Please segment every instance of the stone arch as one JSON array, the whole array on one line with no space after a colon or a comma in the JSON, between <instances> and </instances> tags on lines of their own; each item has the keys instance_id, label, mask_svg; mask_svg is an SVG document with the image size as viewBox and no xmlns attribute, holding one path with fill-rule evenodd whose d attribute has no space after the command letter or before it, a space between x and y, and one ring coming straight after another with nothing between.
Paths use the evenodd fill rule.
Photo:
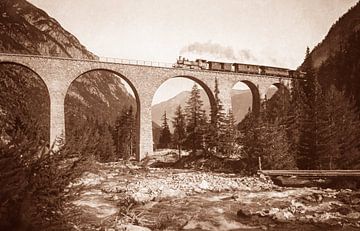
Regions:
<instances>
[{"instance_id":1,"label":"stone arch","mask_svg":"<svg viewBox=\"0 0 360 231\"><path fill-rule=\"evenodd\" d=\"M66 106L66 102L69 91L72 85L77 79L82 77L83 76L92 72L96 72L99 71L103 72L110 73L123 80L129 85L134 95L135 100L136 104L136 113L135 117L136 129L137 138L136 143L137 144L135 152L136 152L136 157L139 161L140 157L140 125L141 127L140 118L141 106L140 101L140 97L138 92L136 88L132 82L124 75L117 71L111 70L112 69L100 68L93 68L95 69L90 69L83 72L79 74L74 78L73 78L71 82L68 86L64 99L64 109ZM66 130L66 115L65 117L65 132Z\"/></svg>"},{"instance_id":2,"label":"stone arch","mask_svg":"<svg viewBox=\"0 0 360 231\"><path fill-rule=\"evenodd\" d=\"M203 81L198 78L194 77L195 76L185 75L179 75L177 76L172 77L169 79L176 78L185 78L193 81L201 86L205 91L208 97L210 104L211 107L214 107L215 105L215 100L214 95L210 87ZM162 83L166 82L165 80L164 82ZM168 79L167 79L166 80L170 80ZM158 87L159 88L161 85Z\"/></svg>"},{"instance_id":3,"label":"stone arch","mask_svg":"<svg viewBox=\"0 0 360 231\"><path fill-rule=\"evenodd\" d=\"M100 71L109 72L116 75L117 76L124 80L130 86L132 90L135 95L135 97L137 105L137 108L140 112L140 98L137 90L133 83L124 75L117 71L111 70L112 69L100 68L95 68L93 69L88 70L84 72L83 72L74 78L69 85L66 93L68 93L68 91L73 82L80 77L88 73L96 71Z\"/></svg>"},{"instance_id":4,"label":"stone arch","mask_svg":"<svg viewBox=\"0 0 360 231\"><path fill-rule=\"evenodd\" d=\"M260 106L261 102L260 97L258 86L256 85L252 82L248 80L238 80L233 86L239 82L240 82L246 85L250 89L252 96L252 110L257 116L260 112Z\"/></svg>"},{"instance_id":5,"label":"stone arch","mask_svg":"<svg viewBox=\"0 0 360 231\"><path fill-rule=\"evenodd\" d=\"M42 76L37 73L34 69L25 64L13 61L0 61L0 65L6 64L15 65L19 66L28 70L29 70L38 77L46 88L47 94L50 96L49 90L47 85Z\"/></svg>"},{"instance_id":6,"label":"stone arch","mask_svg":"<svg viewBox=\"0 0 360 231\"><path fill-rule=\"evenodd\" d=\"M162 110L160 114L159 108L157 110L152 107L162 101L156 101L155 98L160 95L157 95L160 89L164 90L171 86L171 87L175 86L173 82L167 82L174 79L183 79L179 81L188 80L197 84L198 84L200 89L204 90L209 103L210 109L215 106L215 100L214 95L209 86L209 85L202 80L196 77L187 75L176 75L174 76L170 76L162 81L157 87L153 95L152 100L151 112L152 130L153 143L154 145L153 149L156 149L156 145L159 138L159 134L160 128L157 126L161 126L161 119L163 114ZM176 107L167 110L167 115L170 122L175 111ZM180 93L183 90L188 90L188 81L186 89L181 89L180 91L176 90L176 93ZM205 101L205 107L202 109L208 109L207 100L203 98ZM215 81L211 78L209 78L209 81ZM185 103L183 100L181 104ZM170 123L170 130L172 126ZM165 84L168 83L168 85Z\"/></svg>"},{"instance_id":7,"label":"stone arch","mask_svg":"<svg viewBox=\"0 0 360 231\"><path fill-rule=\"evenodd\" d=\"M177 75L169 78L167 78L158 85L155 90L152 96L152 100L154 98L157 90L167 81L171 79L178 78L183 78L191 80L198 84L203 88L207 95L210 103L211 108L213 108L215 105L215 98L213 93L210 87L205 82L198 78L193 76L187 75ZM211 81L213 81L212 79Z\"/></svg>"},{"instance_id":8,"label":"stone arch","mask_svg":"<svg viewBox=\"0 0 360 231\"><path fill-rule=\"evenodd\" d=\"M277 89L271 96L267 95L267 91L266 94L266 98L269 99L271 98L273 94L275 94L278 90L279 92L279 90L284 92L282 93L283 95L287 94L285 95L290 95L290 90L285 84L280 82L275 82L277 83L272 83L268 88L268 90L271 86L275 86Z\"/></svg>"},{"instance_id":9,"label":"stone arch","mask_svg":"<svg viewBox=\"0 0 360 231\"><path fill-rule=\"evenodd\" d=\"M43 125L42 123L44 120L44 118L41 118L42 122L41 120L40 126L45 126L47 131L46 130L47 134L44 138L46 142L52 142L51 139L51 117L50 119L51 103L50 92L48 86L41 75L37 73L34 69L25 64L13 61L0 61L0 66L3 65L10 65L17 66L21 68L29 71L36 79L40 85L43 89L41 90L44 90L44 94L46 97L45 99L42 97L45 103L45 110L44 114L46 122L45 123L47 124ZM1 134L1 129L0 132Z\"/></svg>"}]
</instances>

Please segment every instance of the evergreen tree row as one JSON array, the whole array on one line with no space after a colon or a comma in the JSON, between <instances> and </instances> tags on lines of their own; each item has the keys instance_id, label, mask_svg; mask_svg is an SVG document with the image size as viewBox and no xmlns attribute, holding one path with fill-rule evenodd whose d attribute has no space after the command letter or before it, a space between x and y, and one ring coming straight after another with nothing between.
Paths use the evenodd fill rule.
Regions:
<instances>
[{"instance_id":1,"label":"evergreen tree row","mask_svg":"<svg viewBox=\"0 0 360 231\"><path fill-rule=\"evenodd\" d=\"M311 57L307 49L306 57L304 62L305 80L297 83L292 92L295 103L294 117L299 127L292 129L298 133L298 140L295 140L293 145L297 155L297 163L299 168L304 169L338 169L359 168L360 146L360 125L359 114L357 113L356 102L350 97L346 97L346 91L337 89L333 84L325 88L319 84L318 80L322 74L321 72L316 73L313 67Z\"/></svg>"},{"instance_id":2,"label":"evergreen tree row","mask_svg":"<svg viewBox=\"0 0 360 231\"><path fill-rule=\"evenodd\" d=\"M240 153L243 161L243 168L250 173L256 171L259 167L259 157L262 161L262 168L268 169L360 169L360 121L355 100L347 96L346 91L337 89L334 85L322 87L317 79L323 78L322 71L316 72L313 67L311 58L307 49L303 69L305 73L304 80L293 81L291 93L280 88L272 98L262 103L260 115L254 115L251 111L239 125L240 135L238 140L242 148Z\"/></svg>"},{"instance_id":3,"label":"evergreen tree row","mask_svg":"<svg viewBox=\"0 0 360 231\"><path fill-rule=\"evenodd\" d=\"M114 126L106 123L107 122L99 122L98 120L88 119L79 122L77 126L69 131L67 138L67 143L73 143L74 149L81 153L85 150L93 156L97 161L104 162L116 161L120 159L128 159L134 156L136 152L137 142L137 136L135 116L133 112L133 108L131 106L128 108L123 110L120 115L116 118ZM87 137L83 136L84 133L91 135ZM91 142L88 142L84 139L91 139ZM82 146L86 145L86 147Z\"/></svg>"},{"instance_id":4,"label":"evergreen tree row","mask_svg":"<svg viewBox=\"0 0 360 231\"><path fill-rule=\"evenodd\" d=\"M236 136L237 132L235 128L235 121L232 112L230 111L225 115L222 104L218 96L219 94L218 81L215 80L214 96L215 100L214 105L212 106L209 119L203 107L203 103L200 97L200 90L196 84L193 85L191 92L184 109L179 105L176 109L172 122L174 129L174 133L171 135L168 124L168 120L166 116L166 112L164 113L159 142L159 147L164 148L174 148L178 149L180 154L182 149L188 150L195 154L195 153L200 152L208 156L212 154L230 156L233 152L236 146Z\"/></svg>"}]
</instances>

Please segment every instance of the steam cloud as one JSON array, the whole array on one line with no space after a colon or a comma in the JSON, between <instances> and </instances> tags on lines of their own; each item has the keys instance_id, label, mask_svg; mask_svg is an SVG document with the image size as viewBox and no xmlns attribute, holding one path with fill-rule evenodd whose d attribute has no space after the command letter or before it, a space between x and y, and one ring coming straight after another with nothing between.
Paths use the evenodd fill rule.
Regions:
<instances>
[{"instance_id":1,"label":"steam cloud","mask_svg":"<svg viewBox=\"0 0 360 231\"><path fill-rule=\"evenodd\" d=\"M236 51L231 47L229 46L224 46L218 43L214 43L210 41L209 41L205 43L195 42L186 46L181 49L180 54L180 55L189 54L200 55L200 56L204 55L208 55L212 56L217 59L220 59L224 61L228 61L249 62L256 62L258 61L254 55L252 54L250 50L244 49Z\"/></svg>"}]
</instances>

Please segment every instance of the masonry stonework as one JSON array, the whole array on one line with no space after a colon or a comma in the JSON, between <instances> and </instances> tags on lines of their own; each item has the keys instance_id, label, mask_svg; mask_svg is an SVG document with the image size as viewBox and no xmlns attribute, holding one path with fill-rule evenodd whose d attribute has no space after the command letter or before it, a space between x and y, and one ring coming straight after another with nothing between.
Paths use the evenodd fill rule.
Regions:
<instances>
[{"instance_id":1,"label":"masonry stonework","mask_svg":"<svg viewBox=\"0 0 360 231\"><path fill-rule=\"evenodd\" d=\"M215 83L215 79L218 79L220 93L219 96L227 112L231 107L231 90L236 83L241 81L248 85L253 94L253 109L260 108L260 103L265 97L267 89L272 85L281 84L289 88L292 79L260 75L225 72L219 72L204 70L195 70L175 68L169 68L113 63L88 60L81 60L61 58L21 55L0 54L0 63L5 62L9 62L22 65L34 71L44 82L48 88L50 100L50 141L55 142L56 138L64 134L66 129L64 107L64 102L67 91L73 81L78 77L87 72L95 70L106 70L117 74L127 81L134 91L137 98L138 106L138 114L139 150L137 158L140 160L146 156L153 154L153 138L152 129L151 106L152 100L155 93L162 83L171 78L178 77L185 77L193 80L202 86L209 97L210 103L213 104L214 100L213 92Z\"/></svg>"}]
</instances>

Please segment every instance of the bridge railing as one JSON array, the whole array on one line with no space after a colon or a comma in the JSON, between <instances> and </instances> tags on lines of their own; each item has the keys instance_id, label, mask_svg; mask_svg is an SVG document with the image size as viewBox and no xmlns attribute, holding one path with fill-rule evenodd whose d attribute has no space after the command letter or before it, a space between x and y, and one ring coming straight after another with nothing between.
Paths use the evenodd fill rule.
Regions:
<instances>
[{"instance_id":1,"label":"bridge railing","mask_svg":"<svg viewBox=\"0 0 360 231\"><path fill-rule=\"evenodd\" d=\"M104 62L118 63L122 64L139 65L147 66L160 67L172 68L174 64L170 63L161 62L151 61L139 60L123 59L107 57L99 57L99 61Z\"/></svg>"},{"instance_id":2,"label":"bridge railing","mask_svg":"<svg viewBox=\"0 0 360 231\"><path fill-rule=\"evenodd\" d=\"M152 61L138 60L124 59L108 57L99 57L96 59L81 59L77 58L61 57L54 56L26 54L18 54L4 53L0 52L0 55L11 56L12 56L33 57L38 58L63 59L61 60L73 60L86 61L97 62L118 63L123 64L138 65L147 66L160 67L171 68L173 67L173 63L171 63Z\"/></svg>"},{"instance_id":3,"label":"bridge railing","mask_svg":"<svg viewBox=\"0 0 360 231\"><path fill-rule=\"evenodd\" d=\"M130 65L135 65L148 66L166 68L174 68L174 64L172 63L161 62L153 61L138 60L124 59L117 58L103 57L97 57L94 59L81 59L77 58L61 57L54 56L40 55L20 54L16 54L4 53L0 52L0 55L7 56L31 57L38 58L43 58L54 59L67 60L82 61L95 62L116 63ZM203 69L200 71L222 72L220 73L227 74L232 74L235 72L226 72L215 70L203 70ZM284 76L266 75L266 77L273 78L284 78ZM240 72L236 72L236 74L243 74L245 73ZM190 69L193 71L197 71L197 69ZM286 77L292 79L296 77ZM302 79L304 78L300 78L298 79ZM250 74L253 75L255 74Z\"/></svg>"}]
</instances>

